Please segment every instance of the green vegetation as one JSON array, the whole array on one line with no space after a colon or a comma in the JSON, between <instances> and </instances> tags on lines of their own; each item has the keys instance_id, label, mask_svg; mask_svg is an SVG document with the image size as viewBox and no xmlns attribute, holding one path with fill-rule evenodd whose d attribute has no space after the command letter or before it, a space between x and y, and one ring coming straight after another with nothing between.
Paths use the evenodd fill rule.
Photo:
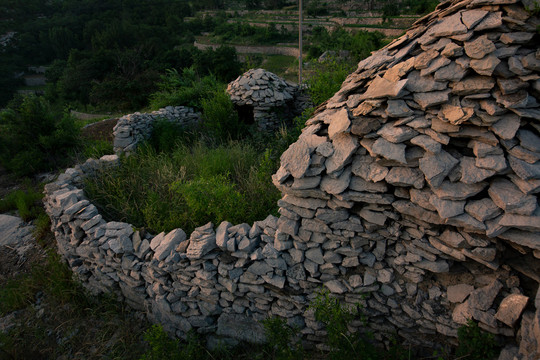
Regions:
<instances>
[{"instance_id":1,"label":"green vegetation","mask_svg":"<svg viewBox=\"0 0 540 360\"><path fill-rule=\"evenodd\" d=\"M456 351L456 356L459 358L463 358L475 360L493 359L499 352L499 346L495 340L494 335L481 330L476 322L470 319L469 319L466 325L463 326L458 329L458 339L459 345Z\"/></svg>"},{"instance_id":2,"label":"green vegetation","mask_svg":"<svg viewBox=\"0 0 540 360\"><path fill-rule=\"evenodd\" d=\"M322 63L315 62L309 70L306 82L308 86L307 90L313 102L316 106L327 100L331 97L340 89L343 82L346 78L354 69L354 64L348 61L339 60L335 58L332 58Z\"/></svg>"},{"instance_id":3,"label":"green vegetation","mask_svg":"<svg viewBox=\"0 0 540 360\"><path fill-rule=\"evenodd\" d=\"M26 222L37 218L43 211L41 205L41 201L43 194L39 191L30 188L27 190L17 190L8 194L2 199L0 199L0 213L3 213L14 210L18 210L18 215Z\"/></svg>"},{"instance_id":4,"label":"green vegetation","mask_svg":"<svg viewBox=\"0 0 540 360\"><path fill-rule=\"evenodd\" d=\"M276 202L280 194L270 182L270 173L262 174L258 166L262 159L260 152L251 144L231 141L218 145L210 145L200 139L191 146L179 143L170 153L160 153L150 146L141 148L137 154L123 159L121 167L101 173L86 182L85 190L105 215L112 219L126 221L138 227L145 227L153 232L168 231L179 227L188 232L199 226L211 221L217 224L224 220L237 223L261 220L272 212L276 213Z\"/></svg>"},{"instance_id":5,"label":"green vegetation","mask_svg":"<svg viewBox=\"0 0 540 360\"><path fill-rule=\"evenodd\" d=\"M262 359L268 356L272 359L281 360L287 360L304 359L304 350L301 343L301 339L298 335L299 329L288 325L285 319L277 317L269 318L262 321L265 331L267 342L260 357Z\"/></svg>"},{"instance_id":6,"label":"green vegetation","mask_svg":"<svg viewBox=\"0 0 540 360\"><path fill-rule=\"evenodd\" d=\"M75 123L73 118L66 114L62 115L53 112L49 103L43 97L28 96L17 98L9 104L8 109L0 113L0 165L20 176L27 175L40 171L45 171L66 165L66 154L73 150L79 143L79 130Z\"/></svg>"},{"instance_id":7,"label":"green vegetation","mask_svg":"<svg viewBox=\"0 0 540 360\"><path fill-rule=\"evenodd\" d=\"M384 37L381 33L373 32L360 31L352 34L340 26L332 31L328 31L325 27L317 26L312 31L312 33L307 40L310 45L305 45L309 58L314 59L318 58L322 53L328 50L334 50L336 51L345 50L350 52L352 62L357 62L362 59L369 56L372 51L378 49L384 45L383 39Z\"/></svg>"}]
</instances>

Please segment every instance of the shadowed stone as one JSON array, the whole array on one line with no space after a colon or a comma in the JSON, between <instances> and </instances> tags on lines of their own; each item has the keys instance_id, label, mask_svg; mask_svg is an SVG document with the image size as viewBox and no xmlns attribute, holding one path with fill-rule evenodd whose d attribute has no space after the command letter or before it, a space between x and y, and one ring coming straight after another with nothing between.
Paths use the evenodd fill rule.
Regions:
<instances>
[{"instance_id":1,"label":"shadowed stone","mask_svg":"<svg viewBox=\"0 0 540 360\"><path fill-rule=\"evenodd\" d=\"M348 163L358 146L358 141L356 136L352 136L349 134L344 133L336 135L333 140L334 152L331 157L328 158L325 163L328 174L336 172L340 170Z\"/></svg>"},{"instance_id":2,"label":"shadowed stone","mask_svg":"<svg viewBox=\"0 0 540 360\"><path fill-rule=\"evenodd\" d=\"M483 35L472 41L465 42L464 47L465 52L470 58L475 59L481 59L496 50L495 44L487 38L487 35Z\"/></svg>"},{"instance_id":3,"label":"shadowed stone","mask_svg":"<svg viewBox=\"0 0 540 360\"><path fill-rule=\"evenodd\" d=\"M510 181L502 178L496 178L491 184L488 190L489 195L496 205L507 212L524 215L531 215L535 210L537 206L537 201L536 196L531 195L527 195L520 191L516 185Z\"/></svg>"},{"instance_id":4,"label":"shadowed stone","mask_svg":"<svg viewBox=\"0 0 540 360\"><path fill-rule=\"evenodd\" d=\"M424 157L419 160L419 166L420 170L424 173L427 181L433 187L437 187L441 185L443 181L450 172L459 162L458 160L453 157L448 153L443 150L437 154L431 154L427 153Z\"/></svg>"},{"instance_id":5,"label":"shadowed stone","mask_svg":"<svg viewBox=\"0 0 540 360\"><path fill-rule=\"evenodd\" d=\"M514 327L516 323L524 309L527 303L529 298L525 296L518 294L511 294L503 299L496 314L495 315L496 319L502 322L511 327Z\"/></svg>"},{"instance_id":6,"label":"shadowed stone","mask_svg":"<svg viewBox=\"0 0 540 360\"><path fill-rule=\"evenodd\" d=\"M403 144L395 144L388 141L382 138L378 138L375 142L372 149L373 153L381 156L389 160L394 160L403 164L407 163L405 155L406 146Z\"/></svg>"}]
</instances>

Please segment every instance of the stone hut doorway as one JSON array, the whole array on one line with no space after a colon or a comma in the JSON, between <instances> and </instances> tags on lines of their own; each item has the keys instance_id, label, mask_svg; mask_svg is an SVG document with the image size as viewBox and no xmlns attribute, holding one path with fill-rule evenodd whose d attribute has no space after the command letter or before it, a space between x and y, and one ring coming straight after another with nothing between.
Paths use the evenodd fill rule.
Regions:
<instances>
[{"instance_id":1,"label":"stone hut doorway","mask_svg":"<svg viewBox=\"0 0 540 360\"><path fill-rule=\"evenodd\" d=\"M250 125L255 123L254 112L254 107L249 105L234 105L236 111L237 111L239 118L240 122L245 124Z\"/></svg>"}]
</instances>

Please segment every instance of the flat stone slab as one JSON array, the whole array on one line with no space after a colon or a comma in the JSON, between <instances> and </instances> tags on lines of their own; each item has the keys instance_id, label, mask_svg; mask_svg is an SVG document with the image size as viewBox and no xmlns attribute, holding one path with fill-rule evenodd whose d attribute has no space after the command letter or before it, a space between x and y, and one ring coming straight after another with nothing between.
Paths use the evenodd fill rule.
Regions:
<instances>
[{"instance_id":1,"label":"flat stone slab","mask_svg":"<svg viewBox=\"0 0 540 360\"><path fill-rule=\"evenodd\" d=\"M17 244L24 240L28 235L31 235L34 226L25 226L24 222L18 217L13 216L9 215L1 214L0 217L0 246L4 246Z\"/></svg>"}]
</instances>

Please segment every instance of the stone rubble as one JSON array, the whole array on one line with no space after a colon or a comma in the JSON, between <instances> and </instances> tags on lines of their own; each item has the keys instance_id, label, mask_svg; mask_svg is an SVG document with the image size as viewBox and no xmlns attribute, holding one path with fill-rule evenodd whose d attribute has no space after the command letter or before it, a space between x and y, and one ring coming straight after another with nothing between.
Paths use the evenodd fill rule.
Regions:
<instances>
[{"instance_id":1,"label":"stone rubble","mask_svg":"<svg viewBox=\"0 0 540 360\"><path fill-rule=\"evenodd\" d=\"M535 32L540 18L527 12L520 0L449 0L441 3L435 12L418 21L405 35L361 62L334 97L317 109L298 140L281 156L281 166L272 180L284 195L278 203L281 215L251 224L206 224L188 236L180 230L154 236L134 230L128 224L105 222L81 191L82 179L104 166L113 166L119 161L115 156L89 161L65 172L56 182L45 186L45 202L61 253L85 285L94 292L113 292L123 296L129 304L180 337L193 328L203 334L214 333L231 339L265 341L259 320L276 315L299 327L305 341L320 342L323 332L307 306L322 285L345 304L362 304L367 325L355 324L351 329L370 328L377 340L387 342L394 333L407 343L429 346L442 340L455 344L457 329L469 319L477 320L481 328L497 335L500 342L510 344L502 353L520 359L536 359L540 354L540 278L534 269L540 269L540 211L538 204L540 177L539 35ZM528 278L522 287L520 275Z\"/></svg>"}]
</instances>

